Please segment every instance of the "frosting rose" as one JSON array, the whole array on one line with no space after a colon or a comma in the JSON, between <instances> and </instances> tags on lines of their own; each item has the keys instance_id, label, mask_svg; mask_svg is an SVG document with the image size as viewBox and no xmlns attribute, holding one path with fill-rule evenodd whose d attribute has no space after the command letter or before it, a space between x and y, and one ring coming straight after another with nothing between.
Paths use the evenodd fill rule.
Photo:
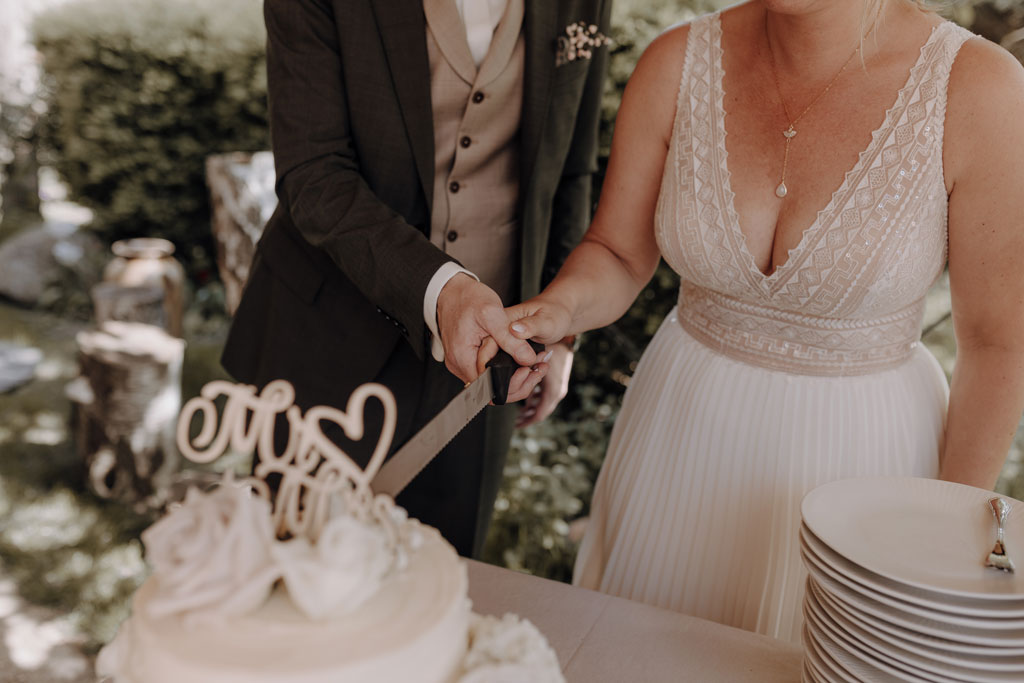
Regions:
<instances>
[{"instance_id":1,"label":"frosting rose","mask_svg":"<svg viewBox=\"0 0 1024 683\"><path fill-rule=\"evenodd\" d=\"M153 569L156 592L147 609L151 617L156 618L181 613L227 616L236 616L250 612L265 601L281 571L275 566L270 549L275 541L269 502L253 495L249 488L227 481L207 494L190 488L183 503L172 510L142 534L147 560Z\"/></svg>"},{"instance_id":2,"label":"frosting rose","mask_svg":"<svg viewBox=\"0 0 1024 683\"><path fill-rule=\"evenodd\" d=\"M280 567L284 582L294 604L311 619L318 619L350 612L364 602L378 590L382 580L395 565L396 553L383 529L349 516L337 516L327 522L315 545L302 537L274 546L272 552Z\"/></svg>"},{"instance_id":3,"label":"frosting rose","mask_svg":"<svg viewBox=\"0 0 1024 683\"><path fill-rule=\"evenodd\" d=\"M565 683L557 657L545 638L532 623L513 614L506 614L500 619L490 616L473 616L470 626L470 645L463 664L464 672L457 683L520 683L525 680L534 683Z\"/></svg>"}]
</instances>

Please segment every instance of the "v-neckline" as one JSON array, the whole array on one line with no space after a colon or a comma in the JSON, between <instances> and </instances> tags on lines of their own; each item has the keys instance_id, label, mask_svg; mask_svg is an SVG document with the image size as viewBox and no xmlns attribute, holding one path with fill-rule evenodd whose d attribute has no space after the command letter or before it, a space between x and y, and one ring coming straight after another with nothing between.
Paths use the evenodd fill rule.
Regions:
<instances>
[{"instance_id":1,"label":"v-neckline","mask_svg":"<svg viewBox=\"0 0 1024 683\"><path fill-rule=\"evenodd\" d=\"M916 74L926 63L925 56L940 30L944 30L950 22L944 21L933 28L927 40L921 45L917 59L910 69L906 81L898 91L894 103L885 110L881 123L871 133L871 139L866 148L860 152L852 168L845 172L841 184L831 195L827 204L817 212L813 221L803 230L796 246L788 250L785 260L767 274L758 267L741 226L735 204L735 194L731 187L731 173L728 166L728 154L726 139L724 95L724 74L721 21L721 12L715 15L715 29L713 36L717 67L717 77L712 83L717 92L712 93L712 100L717 106L717 133L721 163L724 206L727 216L728 229L734 233L734 238L740 252L738 256L749 270L754 281L765 293L771 295L795 261L794 257L800 256L816 233L822 230L823 221L826 216L834 214L838 200L849 192L852 179L862 177L866 162L875 156L880 140L888 137L887 133L896 123L894 117L905 104L910 93L917 83Z\"/></svg>"}]
</instances>

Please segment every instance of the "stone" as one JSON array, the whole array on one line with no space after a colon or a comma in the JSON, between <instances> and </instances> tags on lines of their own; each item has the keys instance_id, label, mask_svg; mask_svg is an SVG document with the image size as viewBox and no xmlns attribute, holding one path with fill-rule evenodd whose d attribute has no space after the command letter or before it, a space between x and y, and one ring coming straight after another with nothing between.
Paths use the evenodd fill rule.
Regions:
<instances>
[{"instance_id":1,"label":"stone","mask_svg":"<svg viewBox=\"0 0 1024 683\"><path fill-rule=\"evenodd\" d=\"M5 393L13 390L29 382L34 378L36 366L42 360L43 354L39 349L6 341L0 341L0 393Z\"/></svg>"},{"instance_id":2,"label":"stone","mask_svg":"<svg viewBox=\"0 0 1024 683\"><path fill-rule=\"evenodd\" d=\"M36 307L55 297L50 294L56 287L59 291L56 298L87 290L100 280L104 250L98 239L90 233L78 230L75 224L56 222L43 222L22 231L0 244L0 295L22 305Z\"/></svg>"}]
</instances>

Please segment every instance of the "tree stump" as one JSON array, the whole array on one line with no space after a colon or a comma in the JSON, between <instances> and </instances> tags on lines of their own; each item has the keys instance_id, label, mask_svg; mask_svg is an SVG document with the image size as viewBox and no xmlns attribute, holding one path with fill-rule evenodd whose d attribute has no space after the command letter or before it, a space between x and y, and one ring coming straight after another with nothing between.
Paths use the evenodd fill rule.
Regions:
<instances>
[{"instance_id":1,"label":"tree stump","mask_svg":"<svg viewBox=\"0 0 1024 683\"><path fill-rule=\"evenodd\" d=\"M97 330L81 332L76 337L79 349L80 376L67 386L66 392L73 405L72 426L76 447L85 464L89 486L100 497L122 501L140 508L160 508L166 501L181 459L175 444L175 426L181 403L181 372L185 343L157 327L138 323L107 321Z\"/></svg>"},{"instance_id":2,"label":"tree stump","mask_svg":"<svg viewBox=\"0 0 1024 683\"><path fill-rule=\"evenodd\" d=\"M211 192L212 214L212 229L217 247L218 270L225 288L225 302L228 314L233 314L240 300L243 287L248 277L256 245L268 220L276 207L277 201L274 191L274 172L273 159L270 152L236 153L210 156L206 162L206 179Z\"/></svg>"}]
</instances>

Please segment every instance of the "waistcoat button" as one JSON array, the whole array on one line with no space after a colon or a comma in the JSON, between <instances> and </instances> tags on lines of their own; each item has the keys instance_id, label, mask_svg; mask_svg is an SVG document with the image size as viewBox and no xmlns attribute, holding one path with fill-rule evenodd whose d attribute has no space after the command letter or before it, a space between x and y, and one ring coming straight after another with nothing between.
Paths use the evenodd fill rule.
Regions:
<instances>
[{"instance_id":1,"label":"waistcoat button","mask_svg":"<svg viewBox=\"0 0 1024 683\"><path fill-rule=\"evenodd\" d=\"M452 181L449 186L449 188L452 193L456 193L459 191L460 187L459 183L456 181Z\"/></svg>"},{"instance_id":2,"label":"waistcoat button","mask_svg":"<svg viewBox=\"0 0 1024 683\"><path fill-rule=\"evenodd\" d=\"M475 103L479 103L483 101L485 96L482 92L478 91L472 95L472 101Z\"/></svg>"}]
</instances>

